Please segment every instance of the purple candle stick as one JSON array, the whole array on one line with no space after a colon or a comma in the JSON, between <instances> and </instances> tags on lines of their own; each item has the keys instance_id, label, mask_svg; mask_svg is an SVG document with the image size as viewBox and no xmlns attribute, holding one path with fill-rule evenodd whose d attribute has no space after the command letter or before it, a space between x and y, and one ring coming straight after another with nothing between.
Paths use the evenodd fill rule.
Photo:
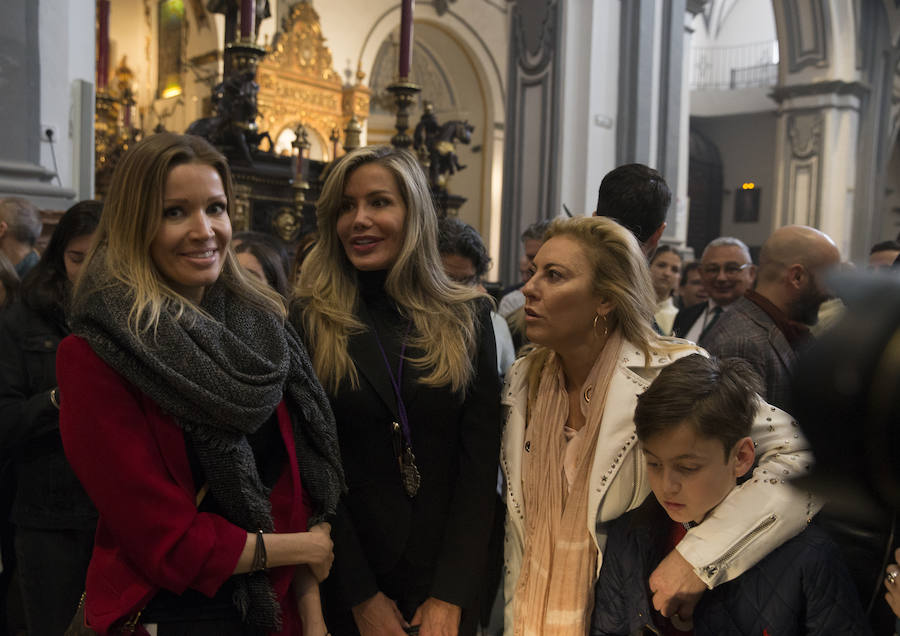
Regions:
<instances>
[{"instance_id":1,"label":"purple candle stick","mask_svg":"<svg viewBox=\"0 0 900 636\"><path fill-rule=\"evenodd\" d=\"M255 0L241 0L240 28L241 40L251 40L255 25Z\"/></svg>"},{"instance_id":2,"label":"purple candle stick","mask_svg":"<svg viewBox=\"0 0 900 636\"><path fill-rule=\"evenodd\" d=\"M97 86L97 90L105 90L107 85L108 76L109 54L109 24L110 0L99 0L97 7L98 12L97 21L98 28L97 37L97 62L96 60Z\"/></svg>"},{"instance_id":3,"label":"purple candle stick","mask_svg":"<svg viewBox=\"0 0 900 636\"><path fill-rule=\"evenodd\" d=\"M405 81L409 79L412 57L413 27L413 10L414 0L402 0L401 9L401 26L400 41L399 64L399 75L400 81Z\"/></svg>"}]
</instances>

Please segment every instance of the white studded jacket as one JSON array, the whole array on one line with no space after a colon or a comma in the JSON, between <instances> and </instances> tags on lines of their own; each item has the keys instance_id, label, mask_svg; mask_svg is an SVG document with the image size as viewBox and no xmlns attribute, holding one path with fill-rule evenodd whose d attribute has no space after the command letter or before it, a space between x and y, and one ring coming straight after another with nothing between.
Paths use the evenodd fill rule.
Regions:
<instances>
[{"instance_id":1,"label":"white studded jacket","mask_svg":"<svg viewBox=\"0 0 900 636\"><path fill-rule=\"evenodd\" d=\"M786 482L808 470L812 460L807 442L791 416L761 400L751 435L757 447L757 465L750 479L730 493L707 520L688 532L677 548L709 588L733 579L754 565L772 550L800 532L822 505L807 493L793 488ZM703 350L689 347L672 354L652 355L647 367L641 349L626 341L622 345L602 418L590 479L588 526L598 550L597 573L601 566L606 537L603 524L638 506L650 492L644 461L636 436L633 415L638 395L646 389L662 368L675 359ZM526 416L528 358L520 358L508 372L502 398L506 422L501 449L501 466L505 476L507 512L504 547L505 632L510 635L513 623L513 595L523 559L525 510L523 506L521 460L527 444Z\"/></svg>"}]
</instances>

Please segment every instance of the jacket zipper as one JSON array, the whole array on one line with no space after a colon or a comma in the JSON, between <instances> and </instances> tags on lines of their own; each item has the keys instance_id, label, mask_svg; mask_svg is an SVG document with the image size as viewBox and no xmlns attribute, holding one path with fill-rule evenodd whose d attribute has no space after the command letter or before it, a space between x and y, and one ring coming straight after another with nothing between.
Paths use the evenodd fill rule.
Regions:
<instances>
[{"instance_id":1,"label":"jacket zipper","mask_svg":"<svg viewBox=\"0 0 900 636\"><path fill-rule=\"evenodd\" d=\"M746 535L730 548L716 561L702 568L702 570L708 577L712 577L734 557L739 552L759 535L773 525L777 519L776 515L772 514L764 520L748 534Z\"/></svg>"}]
</instances>

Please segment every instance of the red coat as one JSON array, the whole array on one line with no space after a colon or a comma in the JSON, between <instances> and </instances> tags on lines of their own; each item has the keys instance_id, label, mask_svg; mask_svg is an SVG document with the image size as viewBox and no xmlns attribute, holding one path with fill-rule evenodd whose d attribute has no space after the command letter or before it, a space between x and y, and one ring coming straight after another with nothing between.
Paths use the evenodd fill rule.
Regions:
<instances>
[{"instance_id":1,"label":"red coat","mask_svg":"<svg viewBox=\"0 0 900 636\"><path fill-rule=\"evenodd\" d=\"M57 352L57 374L61 398L60 429L67 458L100 514L86 585L86 620L91 627L104 635L115 622L141 609L161 587L179 594L191 587L211 597L231 575L246 542L247 530L236 526L218 515L198 512L195 503L196 490L181 429L159 406L100 359L83 339L71 336L63 340ZM307 530L308 504L302 491L289 414L283 400L276 411L289 462L270 495L276 532L294 532ZM283 609L283 636L301 634L300 623L290 586L295 568L283 567L270 569L269 576Z\"/></svg>"}]
</instances>

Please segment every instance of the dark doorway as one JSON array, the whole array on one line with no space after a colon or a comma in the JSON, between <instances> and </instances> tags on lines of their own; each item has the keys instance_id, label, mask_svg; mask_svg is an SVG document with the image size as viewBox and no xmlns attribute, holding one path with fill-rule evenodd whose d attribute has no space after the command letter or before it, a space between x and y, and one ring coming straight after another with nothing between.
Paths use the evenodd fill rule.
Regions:
<instances>
[{"instance_id":1,"label":"dark doorway","mask_svg":"<svg viewBox=\"0 0 900 636\"><path fill-rule=\"evenodd\" d=\"M691 125L689 141L689 159L688 194L690 203L687 242L699 260L702 251L709 242L720 235L721 225L723 190L723 169L720 154L715 144Z\"/></svg>"}]
</instances>

